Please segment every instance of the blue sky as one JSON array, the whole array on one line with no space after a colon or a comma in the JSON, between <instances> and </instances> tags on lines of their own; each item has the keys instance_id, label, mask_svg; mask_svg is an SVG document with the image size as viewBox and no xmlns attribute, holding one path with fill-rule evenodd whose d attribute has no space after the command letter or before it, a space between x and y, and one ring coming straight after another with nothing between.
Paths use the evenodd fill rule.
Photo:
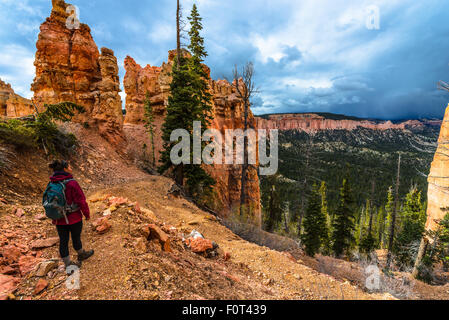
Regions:
<instances>
[{"instance_id":1,"label":"blue sky","mask_svg":"<svg viewBox=\"0 0 449 320\"><path fill-rule=\"evenodd\" d=\"M197 0L205 29L203 33L209 55L206 62L211 68L213 78L230 77L234 64L242 65L247 61L254 61L256 70L256 80L261 92L253 99L253 109L256 114L283 112L332 112L364 117L392 119L431 117L442 117L449 98L449 93L437 89L438 80L449 80L449 2L445 0L242 0ZM124 75L123 61L127 54L131 56L141 65L161 65L167 58L167 51L175 47L174 17L176 0L121 1L113 0L68 0L79 8L81 22L89 24L98 48L105 46L114 50L119 61L121 81ZM34 77L34 55L39 26L51 12L51 0L0 0L0 78L9 82L18 93L30 97L30 85ZM380 29L367 29L366 23L371 5L379 8ZM194 0L181 0L187 17Z\"/></svg>"}]
</instances>

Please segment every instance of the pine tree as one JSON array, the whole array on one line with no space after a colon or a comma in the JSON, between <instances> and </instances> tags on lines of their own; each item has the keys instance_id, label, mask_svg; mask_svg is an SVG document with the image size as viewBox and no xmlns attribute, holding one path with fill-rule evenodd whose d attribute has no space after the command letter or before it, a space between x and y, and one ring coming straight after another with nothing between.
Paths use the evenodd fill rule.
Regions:
<instances>
[{"instance_id":1,"label":"pine tree","mask_svg":"<svg viewBox=\"0 0 449 320\"><path fill-rule=\"evenodd\" d=\"M393 258L392 254L394 249L394 242L396 234L396 227L397 213L399 202L399 192L401 172L401 155L399 152L398 162L396 182L395 191L395 195L393 208L391 216L391 221L389 229L388 250L387 256L387 260L385 268L385 272L390 272L390 268Z\"/></svg>"},{"instance_id":2,"label":"pine tree","mask_svg":"<svg viewBox=\"0 0 449 320\"><path fill-rule=\"evenodd\" d=\"M196 4L194 4L192 9L191 14L188 18L192 27L189 32L190 42L189 49L192 55L192 56L189 60L189 67L194 76L195 80L192 84L193 85L194 95L198 100L197 102L198 112L201 121L203 133L206 131L213 119L212 114L212 107L211 103L212 97L209 86L209 76L203 64L204 60L208 55L205 49L204 42L204 38L199 34L203 28L202 23L202 19L199 14Z\"/></svg>"},{"instance_id":3,"label":"pine tree","mask_svg":"<svg viewBox=\"0 0 449 320\"><path fill-rule=\"evenodd\" d=\"M327 234L326 217L323 213L322 208L322 201L319 188L316 184L313 187L309 200L303 223L304 230L301 236L305 249L306 254L313 257L317 253L318 253L327 238Z\"/></svg>"},{"instance_id":4,"label":"pine tree","mask_svg":"<svg viewBox=\"0 0 449 320\"><path fill-rule=\"evenodd\" d=\"M211 97L206 73L201 63L207 55L204 48L204 39L199 35L202 29L201 20L195 5L189 18L191 24L189 48L192 52L192 57L185 53L180 53L178 44L178 53L172 69L172 81L170 85L170 95L168 99L166 118L162 128L163 149L161 153L159 172L163 173L172 167L176 181L182 187L186 178L187 190L196 199L201 198L206 199L210 194L215 182L200 164L194 163L192 147L188 157L189 161L175 166L171 162L170 155L172 148L180 141L170 142L172 132L177 129L185 129L191 136L190 146L193 146L194 133L193 126L195 121L201 122L201 135L208 127L212 118Z\"/></svg>"},{"instance_id":5,"label":"pine tree","mask_svg":"<svg viewBox=\"0 0 449 320\"><path fill-rule=\"evenodd\" d=\"M421 199L421 193L414 186L407 195L401 214L402 225L394 244L393 251L397 260L403 268L412 266L414 261L425 229L426 215Z\"/></svg>"},{"instance_id":6,"label":"pine tree","mask_svg":"<svg viewBox=\"0 0 449 320\"><path fill-rule=\"evenodd\" d=\"M439 227L436 233L436 236L433 237L435 241L435 251L430 253L431 257L430 258L431 261L441 262L446 272L449 270L449 214L446 214L443 220L438 221L437 223Z\"/></svg>"},{"instance_id":7,"label":"pine tree","mask_svg":"<svg viewBox=\"0 0 449 320\"><path fill-rule=\"evenodd\" d=\"M391 223L393 210L394 206L394 197L393 190L392 186L390 186L387 195L387 202L386 206L387 220L387 228L389 228Z\"/></svg>"},{"instance_id":8,"label":"pine tree","mask_svg":"<svg viewBox=\"0 0 449 320\"><path fill-rule=\"evenodd\" d=\"M330 241L331 237L331 228L332 224L331 217L328 210L327 191L327 187L326 182L322 181L321 184L319 191L321 199L321 210L322 214L326 219L326 230L327 231L323 232L323 236L322 240L324 248L323 252L326 254L330 254L331 249L331 245Z\"/></svg>"},{"instance_id":9,"label":"pine tree","mask_svg":"<svg viewBox=\"0 0 449 320\"><path fill-rule=\"evenodd\" d=\"M185 164L173 165L170 158L171 149L180 141L171 142L171 136L172 132L177 129L185 129L192 137L193 131L193 123L196 119L192 111L196 108L196 100L193 96L193 93L190 85L193 81L192 75L186 65L187 57L183 56L177 58L174 62L172 69L172 81L170 85L170 95L168 98L165 121L162 127L162 133L163 147L160 160L161 165L158 169L161 174L173 167L175 178L178 185L183 186L185 175ZM190 154L188 160L193 157Z\"/></svg>"},{"instance_id":10,"label":"pine tree","mask_svg":"<svg viewBox=\"0 0 449 320\"><path fill-rule=\"evenodd\" d=\"M371 225L372 227L372 214L371 201L367 199L364 217L363 224L360 225L361 235L358 242L359 244L359 248L360 252L366 254L370 254L375 248L376 241L373 235Z\"/></svg>"},{"instance_id":11,"label":"pine tree","mask_svg":"<svg viewBox=\"0 0 449 320\"><path fill-rule=\"evenodd\" d=\"M366 232L367 227L366 223L367 221L367 217L369 214L369 200L367 200L366 205L359 210L360 214L356 223L355 231L356 229L355 235L356 243L359 244L364 236Z\"/></svg>"},{"instance_id":12,"label":"pine tree","mask_svg":"<svg viewBox=\"0 0 449 320\"><path fill-rule=\"evenodd\" d=\"M387 203L385 208L386 212L386 219L383 237L384 239L384 247L386 248L388 245L388 240L389 232L391 228L392 219L394 208L394 197L393 188L391 185L390 187L387 194Z\"/></svg>"},{"instance_id":13,"label":"pine tree","mask_svg":"<svg viewBox=\"0 0 449 320\"><path fill-rule=\"evenodd\" d=\"M377 216L377 237L378 245L382 250L383 246L384 239L385 225L385 209L382 207L380 207Z\"/></svg>"},{"instance_id":14,"label":"pine tree","mask_svg":"<svg viewBox=\"0 0 449 320\"><path fill-rule=\"evenodd\" d=\"M340 191L339 204L335 214L333 225L333 233L332 237L333 243L333 250L337 257L340 257L344 252L348 253L349 249L354 245L355 239L353 233L355 229L354 214L354 210L353 208L354 202L349 184L346 178L345 180L344 178L342 187Z\"/></svg>"},{"instance_id":15,"label":"pine tree","mask_svg":"<svg viewBox=\"0 0 449 320\"><path fill-rule=\"evenodd\" d=\"M282 214L282 210L280 201L280 197L278 192L274 183L271 186L269 199L268 204L268 206L266 210L266 220L265 218L266 231L271 232L275 230L277 222L281 219Z\"/></svg>"}]
</instances>

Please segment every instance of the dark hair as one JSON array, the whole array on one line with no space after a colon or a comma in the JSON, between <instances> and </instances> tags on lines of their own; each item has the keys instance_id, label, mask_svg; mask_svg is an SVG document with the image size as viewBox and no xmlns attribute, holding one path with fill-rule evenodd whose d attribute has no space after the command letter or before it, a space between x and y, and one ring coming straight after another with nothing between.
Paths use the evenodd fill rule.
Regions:
<instances>
[{"instance_id":1,"label":"dark hair","mask_svg":"<svg viewBox=\"0 0 449 320\"><path fill-rule=\"evenodd\" d=\"M67 161L63 160L54 160L50 165L49 163L49 167L51 170L52 168L54 172L63 171L64 171L64 169L68 168L69 165Z\"/></svg>"}]
</instances>

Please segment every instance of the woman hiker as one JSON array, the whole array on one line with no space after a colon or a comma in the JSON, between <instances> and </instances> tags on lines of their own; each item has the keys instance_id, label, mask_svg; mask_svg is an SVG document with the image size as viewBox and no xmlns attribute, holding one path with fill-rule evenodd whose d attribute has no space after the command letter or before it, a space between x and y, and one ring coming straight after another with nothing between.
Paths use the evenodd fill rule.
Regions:
<instances>
[{"instance_id":1,"label":"woman hiker","mask_svg":"<svg viewBox=\"0 0 449 320\"><path fill-rule=\"evenodd\" d=\"M59 251L66 268L72 265L79 267L81 266L81 262L88 259L94 254L94 250L84 251L81 240L81 236L83 224L83 214L87 222L90 220L90 211L84 194L77 181L74 180L72 174L72 169L67 161L61 160L54 160L49 166L54 172L50 179L51 182L61 182L65 184L65 195L67 205L75 208L73 212L68 213L66 217L58 220L53 220L53 224L56 226L60 241ZM78 263L72 262L70 258L69 249L69 241L71 235L73 247L78 252Z\"/></svg>"}]
</instances>

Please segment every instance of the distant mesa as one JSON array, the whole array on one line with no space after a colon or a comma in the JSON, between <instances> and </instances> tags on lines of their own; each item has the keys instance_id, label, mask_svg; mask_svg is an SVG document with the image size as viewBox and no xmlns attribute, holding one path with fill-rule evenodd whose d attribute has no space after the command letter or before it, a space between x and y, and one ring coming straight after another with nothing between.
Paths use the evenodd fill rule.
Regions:
<instances>
[{"instance_id":1,"label":"distant mesa","mask_svg":"<svg viewBox=\"0 0 449 320\"><path fill-rule=\"evenodd\" d=\"M307 132L311 132L325 130L347 130L351 131L360 128L365 128L375 130L405 130L411 128L425 127L429 125L440 126L441 120L406 120L396 122L372 119L365 119L337 114L325 113L291 113L287 114L273 114L256 116L258 129L276 129L284 131L289 130L298 130Z\"/></svg>"}]
</instances>

